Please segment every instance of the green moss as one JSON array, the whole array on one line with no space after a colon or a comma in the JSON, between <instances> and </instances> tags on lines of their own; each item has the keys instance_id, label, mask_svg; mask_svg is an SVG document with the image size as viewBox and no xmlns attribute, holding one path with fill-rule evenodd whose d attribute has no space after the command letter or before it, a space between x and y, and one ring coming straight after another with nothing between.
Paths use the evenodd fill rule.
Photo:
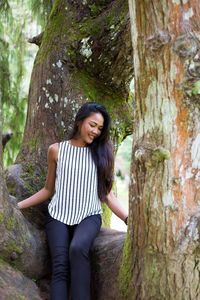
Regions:
<instances>
[{"instance_id":1,"label":"green moss","mask_svg":"<svg viewBox=\"0 0 200 300\"><path fill-rule=\"evenodd\" d=\"M1 211L0 214L0 224L4 222L4 218L5 218L3 213Z\"/></svg>"},{"instance_id":2,"label":"green moss","mask_svg":"<svg viewBox=\"0 0 200 300\"><path fill-rule=\"evenodd\" d=\"M12 300L17 300L15 299L20 300L28 300L28 298L24 296L19 292L13 292L13 293L8 295L8 298L5 299Z\"/></svg>"},{"instance_id":3,"label":"green moss","mask_svg":"<svg viewBox=\"0 0 200 300\"><path fill-rule=\"evenodd\" d=\"M104 13L100 14L101 10L104 9L105 4L103 3L100 5L94 4L88 5L92 13L91 17L87 16L87 18L80 21L78 17L78 13L76 7L72 5L66 5L65 1L55 0L50 16L49 21L43 35L42 42L36 60L36 64L45 61L50 52L56 51L61 52L61 47L70 48L73 42L79 42L84 38L90 36L95 36L99 39L106 26L107 30L111 25L116 25L121 23L125 23L126 17L128 10L128 5L121 4L123 3L118 0L117 4ZM97 16L95 19L94 15Z\"/></svg>"},{"instance_id":4,"label":"green moss","mask_svg":"<svg viewBox=\"0 0 200 300\"><path fill-rule=\"evenodd\" d=\"M75 51L71 48L67 50L66 55L68 57L69 57L72 63L75 63L76 59L76 55Z\"/></svg>"},{"instance_id":5,"label":"green moss","mask_svg":"<svg viewBox=\"0 0 200 300\"><path fill-rule=\"evenodd\" d=\"M13 296L17 298L13 298L13 300L17 299L20 300L27 300L27 297L26 297L21 294L17 293L17 294Z\"/></svg>"},{"instance_id":6,"label":"green moss","mask_svg":"<svg viewBox=\"0 0 200 300\"><path fill-rule=\"evenodd\" d=\"M49 21L43 35L41 46L37 56L36 63L42 62L42 61L46 59L50 51L57 49L56 48L61 45L57 42L61 40L63 30L67 24L66 10L62 9L62 5L61 1L57 0L54 3L49 19Z\"/></svg>"},{"instance_id":7,"label":"green moss","mask_svg":"<svg viewBox=\"0 0 200 300\"><path fill-rule=\"evenodd\" d=\"M157 280L155 281L159 282L160 271L158 267L158 263L157 258L152 255L150 255L151 259L151 260L148 261L151 263L147 263L145 270L145 275L147 276L145 276L147 280L147 282L150 281L152 281L152 279Z\"/></svg>"},{"instance_id":8,"label":"green moss","mask_svg":"<svg viewBox=\"0 0 200 300\"><path fill-rule=\"evenodd\" d=\"M156 162L162 162L162 161L170 159L170 154L169 150L163 148L163 147L160 147L156 148L153 152L151 159Z\"/></svg>"},{"instance_id":9,"label":"green moss","mask_svg":"<svg viewBox=\"0 0 200 300\"><path fill-rule=\"evenodd\" d=\"M7 230L12 230L15 226L15 219L12 217L5 218L4 214L2 213L0 213L0 223L4 223Z\"/></svg>"},{"instance_id":10,"label":"green moss","mask_svg":"<svg viewBox=\"0 0 200 300\"><path fill-rule=\"evenodd\" d=\"M167 275L166 271L166 261L170 261L170 257L168 257L164 254L163 253L159 253L156 251L147 249L144 253L143 256L143 263L144 267L143 272L143 278L144 282L143 287L146 293L148 290L149 299L163 299L163 298L160 293L159 286L160 288L161 278L165 279L164 278L164 276ZM164 299L171 299L171 294L168 294L169 290L167 289L167 285L162 289L166 289L164 293L166 298Z\"/></svg>"},{"instance_id":11,"label":"green moss","mask_svg":"<svg viewBox=\"0 0 200 300\"><path fill-rule=\"evenodd\" d=\"M24 181L24 187L26 188L27 192L27 196L30 195L32 195L41 188L43 187L45 180L46 174L45 170L38 169L37 165L34 165L34 164L30 162L23 165L23 173L22 171L21 177Z\"/></svg>"},{"instance_id":12,"label":"green moss","mask_svg":"<svg viewBox=\"0 0 200 300\"><path fill-rule=\"evenodd\" d=\"M82 72L75 73L76 78L79 82L79 86L81 90L83 90L84 93L86 97L87 97L91 100L98 99L102 94L102 90L97 87L96 84L95 79L91 78L87 73L82 71Z\"/></svg>"},{"instance_id":13,"label":"green moss","mask_svg":"<svg viewBox=\"0 0 200 300\"><path fill-rule=\"evenodd\" d=\"M194 78L186 80L185 80L182 86L184 92L186 97L185 98L184 104L186 105L190 105L190 102L191 101L196 104L198 107L200 103L199 99L200 93L200 80L197 80ZM189 101L187 101L188 99L189 97Z\"/></svg>"},{"instance_id":14,"label":"green moss","mask_svg":"<svg viewBox=\"0 0 200 300\"><path fill-rule=\"evenodd\" d=\"M102 206L103 213L102 220L102 226L105 227L109 228L110 226L111 217L112 213L110 209L109 209L105 203L103 203Z\"/></svg>"},{"instance_id":15,"label":"green moss","mask_svg":"<svg viewBox=\"0 0 200 300\"><path fill-rule=\"evenodd\" d=\"M32 163L30 162L28 163L26 163L25 168L25 172L30 173L28 174L33 175L34 171L34 168Z\"/></svg>"},{"instance_id":16,"label":"green moss","mask_svg":"<svg viewBox=\"0 0 200 300\"><path fill-rule=\"evenodd\" d=\"M55 0L49 17L50 20L57 15L59 8L60 2L62 1L58 0Z\"/></svg>"},{"instance_id":17,"label":"green moss","mask_svg":"<svg viewBox=\"0 0 200 300\"><path fill-rule=\"evenodd\" d=\"M89 7L93 15L94 15L98 14L101 10L101 7L97 6L96 2L94 5L94 3L90 5L89 6Z\"/></svg>"},{"instance_id":18,"label":"green moss","mask_svg":"<svg viewBox=\"0 0 200 300\"><path fill-rule=\"evenodd\" d=\"M4 260L0 257L0 267L3 266L7 265L6 264Z\"/></svg>"},{"instance_id":19,"label":"green moss","mask_svg":"<svg viewBox=\"0 0 200 300\"><path fill-rule=\"evenodd\" d=\"M28 144L28 146L30 150L31 152L31 150L35 150L37 147L39 143L38 139L36 137L34 138L30 138Z\"/></svg>"},{"instance_id":20,"label":"green moss","mask_svg":"<svg viewBox=\"0 0 200 300\"><path fill-rule=\"evenodd\" d=\"M10 240L5 247L5 251L10 255L10 253L15 252L18 254L22 254L23 253L23 249L19 246L17 244L14 240Z\"/></svg>"},{"instance_id":21,"label":"green moss","mask_svg":"<svg viewBox=\"0 0 200 300\"><path fill-rule=\"evenodd\" d=\"M200 80L199 80L195 82L191 91L193 95L199 95L200 93Z\"/></svg>"},{"instance_id":22,"label":"green moss","mask_svg":"<svg viewBox=\"0 0 200 300\"><path fill-rule=\"evenodd\" d=\"M15 226L15 219L12 217L8 217L10 218L6 219L6 221L5 225L8 231L9 229L9 231L12 230Z\"/></svg>"},{"instance_id":23,"label":"green moss","mask_svg":"<svg viewBox=\"0 0 200 300\"><path fill-rule=\"evenodd\" d=\"M122 261L119 273L118 282L119 286L119 290L123 298L123 299L127 299L130 286L132 278L132 259L131 261L132 254L131 239L129 233L127 233L123 250L123 254Z\"/></svg>"},{"instance_id":24,"label":"green moss","mask_svg":"<svg viewBox=\"0 0 200 300\"><path fill-rule=\"evenodd\" d=\"M107 16L107 26L110 27L110 26L125 22L127 14L129 10L128 5L128 1L123 2L123 4L118 1L118 4L116 1L116 6L114 7L113 5L113 9L109 11L108 15Z\"/></svg>"}]
</instances>

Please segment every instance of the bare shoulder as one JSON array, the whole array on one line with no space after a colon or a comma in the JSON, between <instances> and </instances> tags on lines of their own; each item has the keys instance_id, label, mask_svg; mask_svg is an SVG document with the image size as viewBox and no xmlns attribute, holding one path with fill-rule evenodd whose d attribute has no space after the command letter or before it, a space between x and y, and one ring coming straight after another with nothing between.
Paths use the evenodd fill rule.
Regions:
<instances>
[{"instance_id":1,"label":"bare shoulder","mask_svg":"<svg viewBox=\"0 0 200 300\"><path fill-rule=\"evenodd\" d=\"M55 144L51 144L48 149L48 155L49 159L53 159L53 160L57 161L58 156L59 144L57 143L53 143Z\"/></svg>"}]
</instances>

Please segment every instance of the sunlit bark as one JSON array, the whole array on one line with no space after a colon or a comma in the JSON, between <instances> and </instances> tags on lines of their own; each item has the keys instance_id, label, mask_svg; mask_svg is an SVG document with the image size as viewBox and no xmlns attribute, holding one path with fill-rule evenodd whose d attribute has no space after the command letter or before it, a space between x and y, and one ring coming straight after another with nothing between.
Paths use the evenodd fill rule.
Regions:
<instances>
[{"instance_id":1,"label":"sunlit bark","mask_svg":"<svg viewBox=\"0 0 200 300\"><path fill-rule=\"evenodd\" d=\"M130 213L129 230L127 239L128 255L124 258L129 274L122 270L127 277L121 286L125 299L196 299L200 297L199 271L200 263L199 232L200 216L199 211L200 189L200 145L199 122L200 118L199 91L199 39L200 29L199 25L200 9L200 4L198 0L184 1L174 1L170 0L158 1L151 1L129 0L132 28L132 37L134 53L134 61L136 108L136 126L134 130L130 193Z\"/></svg>"}]
</instances>

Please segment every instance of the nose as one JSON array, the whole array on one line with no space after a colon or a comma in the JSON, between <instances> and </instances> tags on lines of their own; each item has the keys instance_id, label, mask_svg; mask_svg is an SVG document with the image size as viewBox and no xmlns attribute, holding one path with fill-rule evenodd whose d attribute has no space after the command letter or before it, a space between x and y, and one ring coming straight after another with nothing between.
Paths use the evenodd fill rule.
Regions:
<instances>
[{"instance_id":1,"label":"nose","mask_svg":"<svg viewBox=\"0 0 200 300\"><path fill-rule=\"evenodd\" d=\"M98 129L97 128L93 128L92 132L96 137L98 134Z\"/></svg>"}]
</instances>

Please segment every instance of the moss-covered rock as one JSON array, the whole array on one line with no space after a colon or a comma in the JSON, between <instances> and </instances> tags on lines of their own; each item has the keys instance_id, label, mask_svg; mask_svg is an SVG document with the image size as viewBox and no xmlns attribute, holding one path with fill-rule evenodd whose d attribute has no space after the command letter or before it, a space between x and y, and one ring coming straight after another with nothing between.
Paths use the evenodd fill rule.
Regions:
<instances>
[{"instance_id":1,"label":"moss-covered rock","mask_svg":"<svg viewBox=\"0 0 200 300\"><path fill-rule=\"evenodd\" d=\"M120 232L115 230L107 229L102 228L98 236L95 240L92 253L92 300L115 300L123 300L119 292L119 288L117 278L118 278L119 270L122 259L122 254L124 241L126 233L124 232Z\"/></svg>"},{"instance_id":2,"label":"moss-covered rock","mask_svg":"<svg viewBox=\"0 0 200 300\"><path fill-rule=\"evenodd\" d=\"M0 296L1 300L38 300L42 299L38 288L34 282L26 277L21 272L14 269L7 264L1 260L0 263Z\"/></svg>"}]
</instances>

